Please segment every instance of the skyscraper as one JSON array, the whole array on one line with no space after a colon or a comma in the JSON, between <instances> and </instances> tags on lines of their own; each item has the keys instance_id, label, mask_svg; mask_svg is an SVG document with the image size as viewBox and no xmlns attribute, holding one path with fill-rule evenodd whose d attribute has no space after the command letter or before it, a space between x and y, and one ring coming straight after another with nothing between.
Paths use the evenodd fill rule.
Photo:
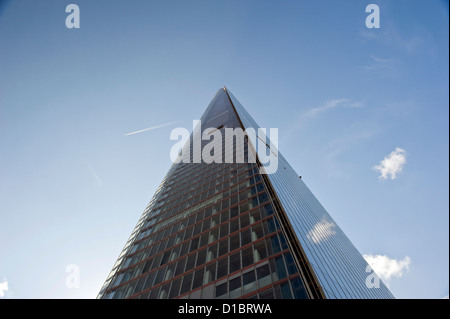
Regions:
<instances>
[{"instance_id":1,"label":"skyscraper","mask_svg":"<svg viewBox=\"0 0 450 319\"><path fill-rule=\"evenodd\" d=\"M393 296L327 212L276 148L276 143L267 136L259 134L262 130L226 87L217 92L184 146L143 213L100 292L97 298L193 298L197 299L228 298L262 299L279 298L393 298ZM257 136L237 134L254 130ZM264 160L269 153L271 163Z\"/></svg>"}]
</instances>

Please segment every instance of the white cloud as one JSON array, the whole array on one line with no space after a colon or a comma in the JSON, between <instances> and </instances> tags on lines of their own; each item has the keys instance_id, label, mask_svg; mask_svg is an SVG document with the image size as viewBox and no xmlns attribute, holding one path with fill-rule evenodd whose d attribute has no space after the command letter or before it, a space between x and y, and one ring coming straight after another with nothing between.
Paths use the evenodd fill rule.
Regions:
<instances>
[{"instance_id":1,"label":"white cloud","mask_svg":"<svg viewBox=\"0 0 450 319\"><path fill-rule=\"evenodd\" d=\"M325 110L339 107L343 107L358 108L363 106L363 104L360 100L355 102L349 99L345 98L340 98L342 99L333 99L328 101L324 104L320 106L313 108L309 110L302 115L307 116L314 116L320 113L325 111Z\"/></svg>"},{"instance_id":2,"label":"white cloud","mask_svg":"<svg viewBox=\"0 0 450 319\"><path fill-rule=\"evenodd\" d=\"M379 277L387 284L392 277L400 277L407 271L408 271L411 263L411 259L407 256L402 260L398 260L389 257L385 255L370 255L364 254L363 256L367 262L372 268Z\"/></svg>"},{"instance_id":3,"label":"white cloud","mask_svg":"<svg viewBox=\"0 0 450 319\"><path fill-rule=\"evenodd\" d=\"M363 67L367 70L374 70L379 69L392 68L397 61L397 60L389 58L383 58L372 55L369 57L371 58L373 63L370 65Z\"/></svg>"},{"instance_id":4,"label":"white cloud","mask_svg":"<svg viewBox=\"0 0 450 319\"><path fill-rule=\"evenodd\" d=\"M316 244L317 244L326 240L333 235L336 234L336 231L332 229L336 226L335 223L325 220L327 219L323 219L315 225L307 234L307 238L314 242Z\"/></svg>"},{"instance_id":5,"label":"white cloud","mask_svg":"<svg viewBox=\"0 0 450 319\"><path fill-rule=\"evenodd\" d=\"M381 179L388 179L390 176L391 180L396 178L398 173L402 172L403 166L406 162L406 151L398 147L381 161L380 164L373 167L374 170L377 170L382 174L378 177Z\"/></svg>"},{"instance_id":6,"label":"white cloud","mask_svg":"<svg viewBox=\"0 0 450 319\"><path fill-rule=\"evenodd\" d=\"M3 282L0 282L0 298L2 298L6 295L6 291L7 292L9 288L8 287L8 283L6 279L4 278L3 277Z\"/></svg>"},{"instance_id":7,"label":"white cloud","mask_svg":"<svg viewBox=\"0 0 450 319\"><path fill-rule=\"evenodd\" d=\"M403 64L401 60L396 59L392 58L387 58L371 55L370 58L370 62L366 65L362 67L366 72L378 74L379 76L388 77L397 77L401 70Z\"/></svg>"}]
</instances>

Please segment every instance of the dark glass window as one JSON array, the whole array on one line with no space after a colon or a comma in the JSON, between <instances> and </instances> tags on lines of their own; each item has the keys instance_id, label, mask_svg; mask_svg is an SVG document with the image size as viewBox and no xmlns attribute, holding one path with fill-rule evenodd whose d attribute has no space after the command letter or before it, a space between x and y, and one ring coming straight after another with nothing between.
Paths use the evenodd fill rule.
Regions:
<instances>
[{"instance_id":1,"label":"dark glass window","mask_svg":"<svg viewBox=\"0 0 450 319\"><path fill-rule=\"evenodd\" d=\"M289 282L291 282L291 284L294 296L294 298L299 299L308 299L307 293L301 280L299 277L297 277Z\"/></svg>"},{"instance_id":2,"label":"dark glass window","mask_svg":"<svg viewBox=\"0 0 450 319\"><path fill-rule=\"evenodd\" d=\"M240 247L240 236L238 232L237 234L233 235L230 239L230 251L232 251Z\"/></svg>"},{"instance_id":3,"label":"dark glass window","mask_svg":"<svg viewBox=\"0 0 450 319\"><path fill-rule=\"evenodd\" d=\"M191 286L193 274L192 272L183 277L183 280L181 288L180 295L184 294L185 293L190 291L191 290Z\"/></svg>"},{"instance_id":4,"label":"dark glass window","mask_svg":"<svg viewBox=\"0 0 450 319\"><path fill-rule=\"evenodd\" d=\"M173 298L177 297L180 289L181 282L181 278L174 280L172 283L169 294L169 299L173 299Z\"/></svg>"},{"instance_id":5,"label":"dark glass window","mask_svg":"<svg viewBox=\"0 0 450 319\"><path fill-rule=\"evenodd\" d=\"M241 267L240 262L240 252L236 252L230 256L230 273L232 273L238 270L240 270Z\"/></svg>"},{"instance_id":6,"label":"dark glass window","mask_svg":"<svg viewBox=\"0 0 450 319\"><path fill-rule=\"evenodd\" d=\"M177 263L175 274L175 276L177 276L183 273L184 271L186 260L186 258L182 258L184 259L179 260Z\"/></svg>"},{"instance_id":7,"label":"dark glass window","mask_svg":"<svg viewBox=\"0 0 450 319\"><path fill-rule=\"evenodd\" d=\"M217 279L218 279L228 274L228 258L226 257L224 258L223 258L218 261L217 274Z\"/></svg>"},{"instance_id":8,"label":"dark glass window","mask_svg":"<svg viewBox=\"0 0 450 319\"><path fill-rule=\"evenodd\" d=\"M259 299L274 299L274 295L273 290L274 289L271 288L267 289L259 293Z\"/></svg>"},{"instance_id":9,"label":"dark glass window","mask_svg":"<svg viewBox=\"0 0 450 319\"><path fill-rule=\"evenodd\" d=\"M286 277L287 275L285 267L284 260L282 256L278 256L280 257L275 258L276 269L277 271L278 279L282 279Z\"/></svg>"},{"instance_id":10,"label":"dark glass window","mask_svg":"<svg viewBox=\"0 0 450 319\"><path fill-rule=\"evenodd\" d=\"M253 251L252 247L250 247L243 250L242 251L242 267L244 268L252 264L253 264Z\"/></svg>"},{"instance_id":11,"label":"dark glass window","mask_svg":"<svg viewBox=\"0 0 450 319\"><path fill-rule=\"evenodd\" d=\"M241 296L241 278L239 275L239 277L232 279L229 283L229 298L236 298Z\"/></svg>"},{"instance_id":12,"label":"dark glass window","mask_svg":"<svg viewBox=\"0 0 450 319\"><path fill-rule=\"evenodd\" d=\"M259 288L263 287L270 283L271 282L270 273L270 269L268 264L266 264L262 266L257 268L256 270L258 281Z\"/></svg>"},{"instance_id":13,"label":"dark glass window","mask_svg":"<svg viewBox=\"0 0 450 319\"><path fill-rule=\"evenodd\" d=\"M246 294L256 290L256 279L255 272L256 271L252 270L243 275L242 280L243 278L243 293Z\"/></svg>"},{"instance_id":14,"label":"dark glass window","mask_svg":"<svg viewBox=\"0 0 450 319\"><path fill-rule=\"evenodd\" d=\"M292 296L289 284L288 282L287 282L280 285L282 296L285 299L292 299Z\"/></svg>"},{"instance_id":15,"label":"dark glass window","mask_svg":"<svg viewBox=\"0 0 450 319\"><path fill-rule=\"evenodd\" d=\"M217 286L216 288L216 292L215 297L217 298L224 297L227 293L227 282L226 282L222 284Z\"/></svg>"},{"instance_id":16,"label":"dark glass window","mask_svg":"<svg viewBox=\"0 0 450 319\"><path fill-rule=\"evenodd\" d=\"M216 278L216 263L212 263L206 267L204 279L204 285L205 285L215 280Z\"/></svg>"},{"instance_id":17,"label":"dark glass window","mask_svg":"<svg viewBox=\"0 0 450 319\"><path fill-rule=\"evenodd\" d=\"M228 239L226 239L219 242L219 256L222 256L228 253L229 252L228 245Z\"/></svg>"},{"instance_id":18,"label":"dark glass window","mask_svg":"<svg viewBox=\"0 0 450 319\"><path fill-rule=\"evenodd\" d=\"M196 258L196 254L195 253L193 254L188 256L186 266L185 272L186 270L186 272L192 269L195 265Z\"/></svg>"},{"instance_id":19,"label":"dark glass window","mask_svg":"<svg viewBox=\"0 0 450 319\"><path fill-rule=\"evenodd\" d=\"M192 289L195 289L199 287L203 284L203 278L204 270L203 268L196 271L195 271L193 283Z\"/></svg>"}]
</instances>

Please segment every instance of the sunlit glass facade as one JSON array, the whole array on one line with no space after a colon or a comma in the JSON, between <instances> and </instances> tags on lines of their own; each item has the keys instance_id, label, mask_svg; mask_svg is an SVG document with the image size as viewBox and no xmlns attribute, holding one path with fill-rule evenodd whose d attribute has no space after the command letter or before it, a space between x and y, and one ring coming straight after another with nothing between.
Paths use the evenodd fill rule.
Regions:
<instances>
[{"instance_id":1,"label":"sunlit glass facade","mask_svg":"<svg viewBox=\"0 0 450 319\"><path fill-rule=\"evenodd\" d=\"M261 174L263 169L255 146L246 136L242 148L237 147L237 139L224 133L227 128L257 128L257 125L232 94L224 88L218 91L201 118L202 128L193 132L185 148L190 146L189 161L174 163L142 215L100 292L97 298L114 299L132 298L141 299L296 299L323 298L393 298L382 282L380 288L366 288L367 263L280 154L277 173ZM221 132L222 148L212 151L222 159L220 163L194 162L210 141L199 138L201 148L195 148L195 135L205 136L207 127ZM226 160L225 155L231 146L234 152L232 164ZM246 160L238 161L241 155Z\"/></svg>"}]
</instances>

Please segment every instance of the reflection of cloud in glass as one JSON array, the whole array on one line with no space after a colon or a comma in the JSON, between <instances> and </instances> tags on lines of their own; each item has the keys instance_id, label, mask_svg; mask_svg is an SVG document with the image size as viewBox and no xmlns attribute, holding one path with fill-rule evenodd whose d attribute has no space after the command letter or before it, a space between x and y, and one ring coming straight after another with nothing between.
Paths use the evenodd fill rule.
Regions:
<instances>
[{"instance_id":1,"label":"reflection of cloud in glass","mask_svg":"<svg viewBox=\"0 0 450 319\"><path fill-rule=\"evenodd\" d=\"M336 231L332 229L337 225L333 222L328 221L324 218L314 226L314 228L309 231L307 235L307 238L316 244L320 243L326 240L333 235L336 234Z\"/></svg>"},{"instance_id":2,"label":"reflection of cloud in glass","mask_svg":"<svg viewBox=\"0 0 450 319\"><path fill-rule=\"evenodd\" d=\"M389 280L393 277L401 277L407 270L408 272L411 262L410 257L406 256L403 260L399 260L389 257L385 255L372 255L364 254L363 256L367 262L377 274L385 283L389 283Z\"/></svg>"}]
</instances>

